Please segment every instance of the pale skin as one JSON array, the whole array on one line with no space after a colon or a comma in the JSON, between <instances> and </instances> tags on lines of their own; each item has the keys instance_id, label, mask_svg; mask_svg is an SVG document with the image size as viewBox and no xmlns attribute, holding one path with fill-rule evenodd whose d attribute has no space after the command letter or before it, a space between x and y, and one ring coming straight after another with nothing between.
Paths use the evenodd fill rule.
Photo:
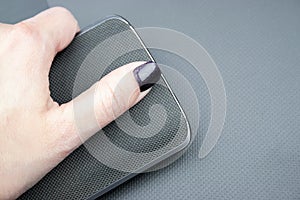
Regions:
<instances>
[{"instance_id":1,"label":"pale skin","mask_svg":"<svg viewBox=\"0 0 300 200\"><path fill-rule=\"evenodd\" d=\"M149 91L140 92L138 85L132 74L132 70L143 62L131 63L121 67L107 75L75 100L59 106L50 96L48 76L52 61L57 53L65 48L72 40L79 29L78 23L69 11L63 8L52 8L32 18L14 25L0 24L0 147L0 199L15 199L35 184L83 142L98 130L106 125L142 99ZM87 126L82 128L78 131L74 118L74 102L84 106L85 98L94 98L94 109L92 113L85 113L77 119ZM122 79L127 84L117 84ZM97 123L93 123L92 116L96 118Z\"/></svg>"}]
</instances>

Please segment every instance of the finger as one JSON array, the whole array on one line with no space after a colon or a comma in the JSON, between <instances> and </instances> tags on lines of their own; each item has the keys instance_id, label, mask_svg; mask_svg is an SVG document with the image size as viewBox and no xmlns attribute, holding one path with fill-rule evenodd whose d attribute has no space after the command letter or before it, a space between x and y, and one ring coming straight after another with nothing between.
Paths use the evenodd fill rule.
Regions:
<instances>
[{"instance_id":1,"label":"finger","mask_svg":"<svg viewBox=\"0 0 300 200\"><path fill-rule=\"evenodd\" d=\"M60 121L72 127L68 133L69 137L64 136L63 138L75 138L79 136L80 140L75 140L76 142L67 146L76 147L86 140L102 128L118 117L127 110L138 102L149 92L151 87L160 79L161 72L156 63L150 62L135 62L123 66L113 71L104 77L90 88L72 101L59 107L60 113L55 117L60 118Z\"/></svg>"},{"instance_id":2,"label":"finger","mask_svg":"<svg viewBox=\"0 0 300 200\"><path fill-rule=\"evenodd\" d=\"M29 32L37 32L38 34L34 34L34 37L38 35L44 44L48 54L52 57L54 57L56 53L64 49L71 42L75 35L80 29L77 21L71 13L66 9L62 7L55 7L50 9L46 10L31 18L16 24L16 26L26 30Z\"/></svg>"}]
</instances>

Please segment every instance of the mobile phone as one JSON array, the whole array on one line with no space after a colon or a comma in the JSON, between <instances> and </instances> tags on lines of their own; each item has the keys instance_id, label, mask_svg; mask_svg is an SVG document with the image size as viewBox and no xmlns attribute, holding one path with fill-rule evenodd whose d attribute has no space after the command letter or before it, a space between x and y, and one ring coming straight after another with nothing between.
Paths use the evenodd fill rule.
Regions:
<instances>
[{"instance_id":1,"label":"mobile phone","mask_svg":"<svg viewBox=\"0 0 300 200\"><path fill-rule=\"evenodd\" d=\"M116 120L97 133L72 153L33 187L21 196L20 199L94 199L133 177L139 173L145 171L184 149L190 141L189 125L183 111L166 81L163 74L160 83L153 86L149 94L141 101L120 117L121 123L124 116L131 118L130 124L125 124L126 131ZM80 32L74 39L70 45L55 57L49 74L50 90L52 99L60 104L68 102L87 89L102 77L111 71L125 64L136 61L155 61L134 29L125 19L119 16L110 16ZM153 106L163 106L158 109L151 110Z\"/></svg>"}]
</instances>

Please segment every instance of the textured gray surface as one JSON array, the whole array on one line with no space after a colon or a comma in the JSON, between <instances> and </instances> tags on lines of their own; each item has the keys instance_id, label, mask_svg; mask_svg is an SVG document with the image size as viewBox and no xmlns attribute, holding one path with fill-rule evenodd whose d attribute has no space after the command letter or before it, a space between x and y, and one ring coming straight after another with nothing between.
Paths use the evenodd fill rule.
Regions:
<instances>
[{"instance_id":1,"label":"textured gray surface","mask_svg":"<svg viewBox=\"0 0 300 200\"><path fill-rule=\"evenodd\" d=\"M223 77L227 94L227 116L224 131L215 149L203 160L198 160L197 155L209 118L208 111L204 107L210 105L201 79L192 78L192 84L199 87L198 93L204 114L202 117L198 137L185 156L169 167L160 171L139 176L106 195L103 199L128 199L132 200L149 199L153 200L168 199L300 199L300 81L300 22L300 1L285 1L273 0L255 1L239 1L235 0L223 1L196 1L192 2L174 1L160 1L156 0L144 2L138 1L111 1L99 2L95 0L89 2L81 0L76 3L63 1L59 3L70 8L79 19L81 25L86 25L105 15L113 13L119 14L125 17L137 27L148 26L158 26L170 28L186 33L203 45L216 62ZM158 51L155 59L165 59Z\"/></svg>"},{"instance_id":2,"label":"textured gray surface","mask_svg":"<svg viewBox=\"0 0 300 200\"><path fill-rule=\"evenodd\" d=\"M3 23L11 23L9 24L15 23L26 18L30 17L47 8L48 6L46 1L26 0L27 1L9 0L3 0L1 1L0 2L0 22Z\"/></svg>"}]
</instances>

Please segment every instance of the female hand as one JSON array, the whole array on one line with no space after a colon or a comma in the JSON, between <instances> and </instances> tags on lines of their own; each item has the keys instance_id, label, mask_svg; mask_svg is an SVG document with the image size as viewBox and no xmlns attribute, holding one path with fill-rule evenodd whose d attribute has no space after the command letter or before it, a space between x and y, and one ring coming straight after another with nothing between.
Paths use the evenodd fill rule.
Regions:
<instances>
[{"instance_id":1,"label":"female hand","mask_svg":"<svg viewBox=\"0 0 300 200\"><path fill-rule=\"evenodd\" d=\"M149 92L150 88L160 77L160 71L155 63L135 62L121 67L107 75L85 92L69 103L59 105L50 98L48 74L53 60L57 52L61 51L71 42L79 28L78 23L69 11L63 8L53 8L39 14L32 18L21 22L15 25L0 24L0 157L0 199L15 199L36 183L70 153L101 128L109 123L139 101ZM74 118L73 106L74 101L83 106L86 98L94 98L94 110L85 112L78 119L85 129L78 131ZM92 117L96 118L97 123L93 123ZM121 79L126 81L118 84Z\"/></svg>"}]
</instances>

